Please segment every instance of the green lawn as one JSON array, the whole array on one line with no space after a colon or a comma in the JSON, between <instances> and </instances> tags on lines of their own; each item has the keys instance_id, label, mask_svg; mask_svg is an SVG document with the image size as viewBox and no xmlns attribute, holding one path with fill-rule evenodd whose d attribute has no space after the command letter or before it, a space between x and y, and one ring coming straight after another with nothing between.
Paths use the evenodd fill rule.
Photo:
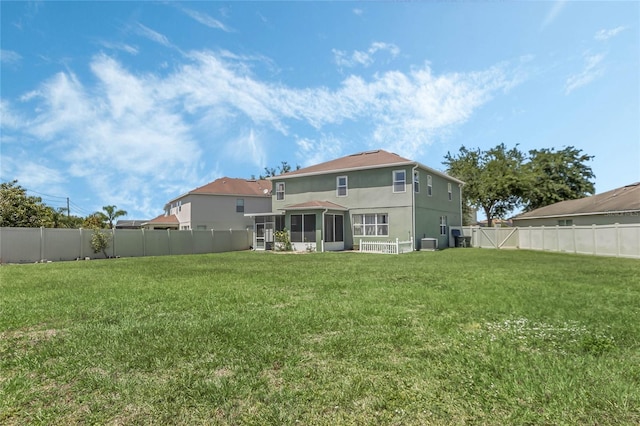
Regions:
<instances>
[{"instance_id":1,"label":"green lawn","mask_svg":"<svg viewBox=\"0 0 640 426\"><path fill-rule=\"evenodd\" d=\"M285 424L290 425L383 424L412 425L435 424L580 424L599 425L640 424L640 261L634 260L507 250L455 249L393 256L346 253L297 255L249 252L203 255L0 266L0 424Z\"/></svg>"}]
</instances>

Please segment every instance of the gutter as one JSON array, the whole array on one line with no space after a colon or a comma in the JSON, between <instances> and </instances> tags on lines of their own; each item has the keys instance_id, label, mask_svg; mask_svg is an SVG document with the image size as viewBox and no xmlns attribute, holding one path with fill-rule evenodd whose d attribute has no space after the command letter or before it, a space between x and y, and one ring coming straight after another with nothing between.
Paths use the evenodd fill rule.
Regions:
<instances>
[{"instance_id":1,"label":"gutter","mask_svg":"<svg viewBox=\"0 0 640 426\"><path fill-rule=\"evenodd\" d=\"M416 225L415 223L416 219L416 214L415 207L416 209L415 200L415 184L414 179L415 173L420 164L416 163L412 169L411 177L412 181L411 185L412 199L412 228L411 230L412 250L415 251L417 250L416 243L416 231L415 233Z\"/></svg>"},{"instance_id":2,"label":"gutter","mask_svg":"<svg viewBox=\"0 0 640 426\"><path fill-rule=\"evenodd\" d=\"M415 161L404 161L406 162L387 163L383 164L346 168L303 173L289 172L292 174L287 174L270 177L266 180L273 181L301 177L316 176L321 175L345 173L345 172L365 170L373 169L399 167L410 165L414 167L419 167L424 169L429 173L452 180L459 184L464 184L464 182L452 176L451 176Z\"/></svg>"}]
</instances>

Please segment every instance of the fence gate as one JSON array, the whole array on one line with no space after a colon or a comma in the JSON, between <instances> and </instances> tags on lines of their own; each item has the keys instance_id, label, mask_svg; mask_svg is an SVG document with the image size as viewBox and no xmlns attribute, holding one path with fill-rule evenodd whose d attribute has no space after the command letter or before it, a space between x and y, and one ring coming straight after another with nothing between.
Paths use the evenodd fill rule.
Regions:
<instances>
[{"instance_id":1,"label":"fence gate","mask_svg":"<svg viewBox=\"0 0 640 426\"><path fill-rule=\"evenodd\" d=\"M518 228L488 228L479 227L474 228L476 245L478 247L511 248L517 248L517 236ZM511 241L512 237L515 233L515 241Z\"/></svg>"}]
</instances>

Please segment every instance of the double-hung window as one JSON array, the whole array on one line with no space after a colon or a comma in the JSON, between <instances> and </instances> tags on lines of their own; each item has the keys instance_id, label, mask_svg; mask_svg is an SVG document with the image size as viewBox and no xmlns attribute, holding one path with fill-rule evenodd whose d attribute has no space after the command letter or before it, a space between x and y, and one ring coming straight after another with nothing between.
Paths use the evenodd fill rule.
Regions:
<instances>
[{"instance_id":1,"label":"double-hung window","mask_svg":"<svg viewBox=\"0 0 640 426\"><path fill-rule=\"evenodd\" d=\"M440 235L442 236L446 236L447 234L447 216L440 216Z\"/></svg>"},{"instance_id":2,"label":"double-hung window","mask_svg":"<svg viewBox=\"0 0 640 426\"><path fill-rule=\"evenodd\" d=\"M419 193L419 173L416 169L413 174L413 179L414 191L415 193Z\"/></svg>"},{"instance_id":3,"label":"double-hung window","mask_svg":"<svg viewBox=\"0 0 640 426\"><path fill-rule=\"evenodd\" d=\"M285 199L285 183L283 182L277 182L276 185L276 200L281 201Z\"/></svg>"},{"instance_id":4,"label":"double-hung window","mask_svg":"<svg viewBox=\"0 0 640 426\"><path fill-rule=\"evenodd\" d=\"M427 175L427 194L428 196L432 196L433 190L432 180L432 176L431 175Z\"/></svg>"},{"instance_id":5,"label":"double-hung window","mask_svg":"<svg viewBox=\"0 0 640 426\"><path fill-rule=\"evenodd\" d=\"M244 203L244 199L236 199L236 212L240 213L244 213L245 209Z\"/></svg>"},{"instance_id":6,"label":"double-hung window","mask_svg":"<svg viewBox=\"0 0 640 426\"><path fill-rule=\"evenodd\" d=\"M336 179L336 195L339 197L346 197L347 195L348 184L348 180L347 176L338 176Z\"/></svg>"},{"instance_id":7,"label":"double-hung window","mask_svg":"<svg viewBox=\"0 0 640 426\"><path fill-rule=\"evenodd\" d=\"M353 215L353 236L389 236L389 227L388 214L384 213L378 213L376 214L357 214Z\"/></svg>"},{"instance_id":8,"label":"double-hung window","mask_svg":"<svg viewBox=\"0 0 640 426\"><path fill-rule=\"evenodd\" d=\"M398 193L407 191L406 190L406 174L405 170L397 170L393 171L393 192Z\"/></svg>"},{"instance_id":9,"label":"double-hung window","mask_svg":"<svg viewBox=\"0 0 640 426\"><path fill-rule=\"evenodd\" d=\"M452 201L452 184L450 183L449 182L447 187L448 189L448 200L451 201Z\"/></svg>"}]
</instances>

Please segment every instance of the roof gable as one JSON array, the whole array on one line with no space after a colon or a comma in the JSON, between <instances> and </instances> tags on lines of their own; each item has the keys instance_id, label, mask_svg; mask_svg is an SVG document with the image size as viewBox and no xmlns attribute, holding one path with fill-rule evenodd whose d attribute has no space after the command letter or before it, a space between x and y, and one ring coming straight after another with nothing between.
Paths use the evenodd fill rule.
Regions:
<instances>
[{"instance_id":1,"label":"roof gable","mask_svg":"<svg viewBox=\"0 0 640 426\"><path fill-rule=\"evenodd\" d=\"M547 206L539 208L515 217L516 220L525 219L530 219L548 217L593 214L603 214L628 211L640 211L640 182L639 182L602 193L579 199L563 201Z\"/></svg>"},{"instance_id":2,"label":"roof gable","mask_svg":"<svg viewBox=\"0 0 640 426\"><path fill-rule=\"evenodd\" d=\"M250 180L238 178L233 178L223 177L190 191L188 194L203 194L226 195L266 196L270 196L272 185L270 181L266 180Z\"/></svg>"},{"instance_id":3,"label":"roof gable","mask_svg":"<svg viewBox=\"0 0 640 426\"><path fill-rule=\"evenodd\" d=\"M173 224L178 225L179 221L176 215L169 215L161 214L155 218L143 223L142 225L151 224Z\"/></svg>"}]
</instances>

